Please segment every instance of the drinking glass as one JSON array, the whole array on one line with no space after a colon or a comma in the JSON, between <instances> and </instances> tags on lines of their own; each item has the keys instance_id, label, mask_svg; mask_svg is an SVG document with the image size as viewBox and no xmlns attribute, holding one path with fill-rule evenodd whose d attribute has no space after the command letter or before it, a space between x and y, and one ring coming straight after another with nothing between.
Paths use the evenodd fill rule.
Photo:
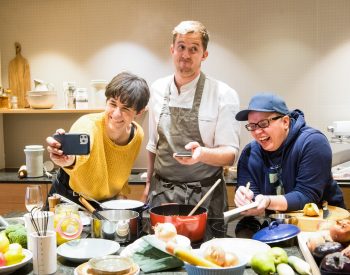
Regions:
<instances>
[{"instance_id":1,"label":"drinking glass","mask_svg":"<svg viewBox=\"0 0 350 275\"><path fill-rule=\"evenodd\" d=\"M41 187L40 185L32 185L34 186L29 186L26 188L25 199L25 205L28 211L31 212L31 210L35 207L41 210L43 206L43 200L42 196Z\"/></svg>"}]
</instances>

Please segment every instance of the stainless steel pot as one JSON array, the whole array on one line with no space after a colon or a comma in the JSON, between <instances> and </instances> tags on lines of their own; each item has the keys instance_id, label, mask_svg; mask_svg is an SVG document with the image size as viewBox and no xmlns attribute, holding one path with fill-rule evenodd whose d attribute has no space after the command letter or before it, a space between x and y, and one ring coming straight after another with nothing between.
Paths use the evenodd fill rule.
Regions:
<instances>
[{"instance_id":1,"label":"stainless steel pot","mask_svg":"<svg viewBox=\"0 0 350 275\"><path fill-rule=\"evenodd\" d=\"M129 210L106 210L97 212L108 220L100 220L93 216L91 227L91 234L93 238L100 238L112 240L116 241L119 243L127 243L131 242L135 240L139 237L141 230L138 223L139 219L139 213L135 211Z\"/></svg>"}]
</instances>

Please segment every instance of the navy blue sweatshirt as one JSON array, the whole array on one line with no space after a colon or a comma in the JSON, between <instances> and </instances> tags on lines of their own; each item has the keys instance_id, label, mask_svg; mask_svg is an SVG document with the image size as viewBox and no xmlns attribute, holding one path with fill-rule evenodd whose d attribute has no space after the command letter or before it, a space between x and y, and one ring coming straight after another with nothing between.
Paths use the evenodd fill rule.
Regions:
<instances>
[{"instance_id":1,"label":"navy blue sweatshirt","mask_svg":"<svg viewBox=\"0 0 350 275\"><path fill-rule=\"evenodd\" d=\"M287 211L291 211L303 209L304 205L311 202L321 204L322 200L326 200L331 205L337 206L345 208L343 195L336 181L333 179L331 171L332 159L332 152L326 136L319 131L306 125L303 113L299 110L295 110L290 114L291 120L288 136L277 151L271 152L266 151L255 141L248 144L243 150L238 163L238 187L242 185L246 185L248 181L251 183L250 187L255 196L259 194L270 195L276 195L276 187L271 184L269 178L269 173L274 170L278 171L279 177L283 185L286 199L288 204ZM278 167L277 169L271 170L272 167Z\"/></svg>"}]
</instances>

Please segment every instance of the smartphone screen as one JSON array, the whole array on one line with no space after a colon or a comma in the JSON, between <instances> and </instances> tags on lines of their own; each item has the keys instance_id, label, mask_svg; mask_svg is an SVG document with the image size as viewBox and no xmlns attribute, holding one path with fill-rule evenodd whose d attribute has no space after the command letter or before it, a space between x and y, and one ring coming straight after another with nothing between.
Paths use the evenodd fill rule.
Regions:
<instances>
[{"instance_id":1,"label":"smartphone screen","mask_svg":"<svg viewBox=\"0 0 350 275\"><path fill-rule=\"evenodd\" d=\"M186 151L182 152L179 152L175 153L175 156L178 157L187 158L191 158L192 156L192 152L190 151Z\"/></svg>"},{"instance_id":2,"label":"smartphone screen","mask_svg":"<svg viewBox=\"0 0 350 275\"><path fill-rule=\"evenodd\" d=\"M56 134L52 137L56 140L61 143L61 148L60 148L64 153L66 155L86 155L90 153L90 138L88 134L70 133L65 133L67 134L59 135L61 134Z\"/></svg>"}]
</instances>

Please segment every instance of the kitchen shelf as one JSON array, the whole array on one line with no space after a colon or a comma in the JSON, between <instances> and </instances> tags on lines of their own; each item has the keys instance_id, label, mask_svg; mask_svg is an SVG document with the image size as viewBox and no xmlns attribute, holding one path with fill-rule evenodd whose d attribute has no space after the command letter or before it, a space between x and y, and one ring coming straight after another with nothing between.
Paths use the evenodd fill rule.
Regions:
<instances>
[{"instance_id":1,"label":"kitchen shelf","mask_svg":"<svg viewBox=\"0 0 350 275\"><path fill-rule=\"evenodd\" d=\"M96 113L104 111L104 109L78 109L80 110L74 109L38 109L25 108L21 109L0 109L0 114L51 114L70 113Z\"/></svg>"}]
</instances>

